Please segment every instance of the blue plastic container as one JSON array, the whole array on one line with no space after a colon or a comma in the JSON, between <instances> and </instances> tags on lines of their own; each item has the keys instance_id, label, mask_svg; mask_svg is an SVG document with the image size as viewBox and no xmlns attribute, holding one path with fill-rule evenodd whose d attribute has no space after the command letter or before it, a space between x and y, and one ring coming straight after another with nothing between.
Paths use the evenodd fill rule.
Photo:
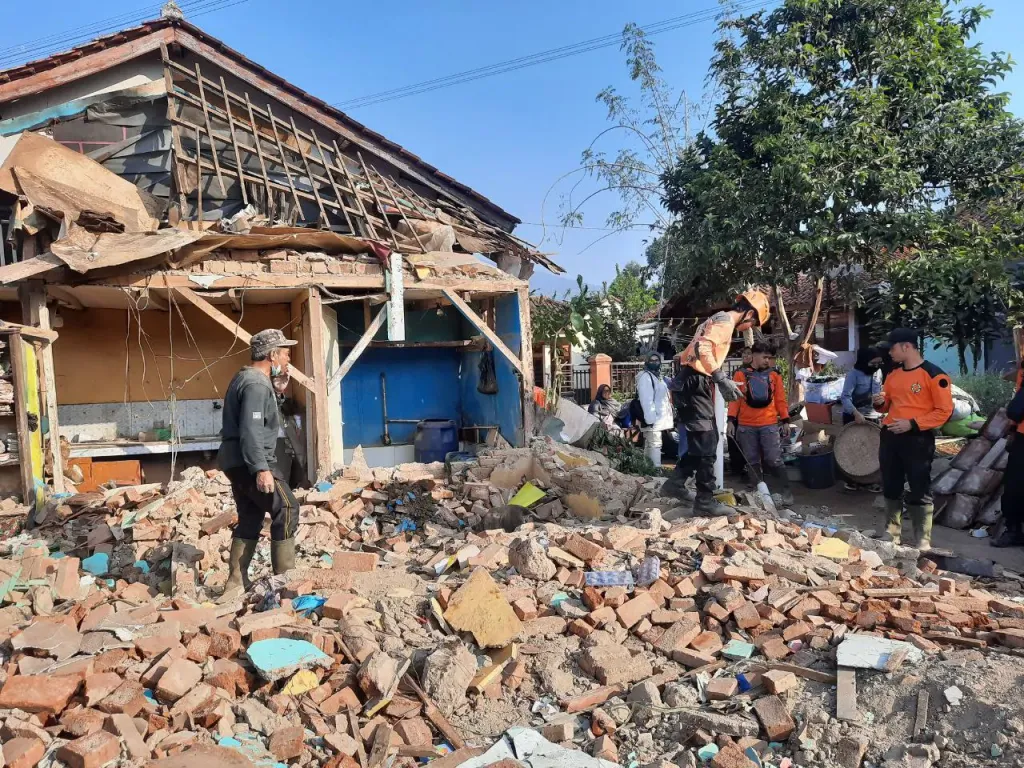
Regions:
<instances>
[{"instance_id":1,"label":"blue plastic container","mask_svg":"<svg viewBox=\"0 0 1024 768\"><path fill-rule=\"evenodd\" d=\"M836 481L835 467L833 453L830 452L812 455L799 455L798 460L801 480L807 488L816 489L823 489L832 487Z\"/></svg>"},{"instance_id":2,"label":"blue plastic container","mask_svg":"<svg viewBox=\"0 0 1024 768\"><path fill-rule=\"evenodd\" d=\"M415 460L422 463L443 462L449 452L458 451L458 435L455 421L448 419L427 419L419 422L416 426L414 445Z\"/></svg>"}]
</instances>

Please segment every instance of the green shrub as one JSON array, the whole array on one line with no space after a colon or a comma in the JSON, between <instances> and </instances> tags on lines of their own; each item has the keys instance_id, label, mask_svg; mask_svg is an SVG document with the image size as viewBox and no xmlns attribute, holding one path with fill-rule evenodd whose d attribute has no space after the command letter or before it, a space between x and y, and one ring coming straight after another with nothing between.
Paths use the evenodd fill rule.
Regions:
<instances>
[{"instance_id":1,"label":"green shrub","mask_svg":"<svg viewBox=\"0 0 1024 768\"><path fill-rule=\"evenodd\" d=\"M973 396L977 401L982 414L988 416L1007 404L1013 395L1014 386L1013 382L1003 380L999 374L989 373L958 376L953 378L953 383Z\"/></svg>"}]
</instances>

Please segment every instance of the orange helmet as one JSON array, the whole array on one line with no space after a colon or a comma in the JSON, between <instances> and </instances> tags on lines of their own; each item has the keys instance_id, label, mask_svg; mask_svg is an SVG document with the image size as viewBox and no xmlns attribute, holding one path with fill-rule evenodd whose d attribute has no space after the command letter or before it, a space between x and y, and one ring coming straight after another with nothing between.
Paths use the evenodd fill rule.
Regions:
<instances>
[{"instance_id":1,"label":"orange helmet","mask_svg":"<svg viewBox=\"0 0 1024 768\"><path fill-rule=\"evenodd\" d=\"M764 292L757 290L749 290L737 296L737 301L744 299L755 311L758 327L762 326L768 321L770 313L770 306L768 297Z\"/></svg>"}]
</instances>

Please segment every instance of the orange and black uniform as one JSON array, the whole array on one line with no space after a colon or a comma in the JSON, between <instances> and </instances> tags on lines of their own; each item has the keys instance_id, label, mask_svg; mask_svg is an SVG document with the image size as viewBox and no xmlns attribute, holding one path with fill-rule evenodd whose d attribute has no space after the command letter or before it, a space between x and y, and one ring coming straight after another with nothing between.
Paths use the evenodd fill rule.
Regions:
<instances>
[{"instance_id":1,"label":"orange and black uniform","mask_svg":"<svg viewBox=\"0 0 1024 768\"><path fill-rule=\"evenodd\" d=\"M719 438L714 409L715 385L711 376L725 363L735 329L735 321L729 312L719 312L706 320L697 329L693 340L679 357L681 367L671 386L678 421L685 427L687 435L687 453L682 456L677 464L675 475L680 486L693 475L698 493L710 498L716 487L714 467Z\"/></svg>"},{"instance_id":2,"label":"orange and black uniform","mask_svg":"<svg viewBox=\"0 0 1024 768\"><path fill-rule=\"evenodd\" d=\"M884 386L883 425L879 454L883 485L883 495L890 500L904 500L904 483L909 483L910 490L905 500L908 507L930 505L931 466L935 447L935 430L944 425L953 412L952 387L949 377L940 368L925 360L918 366L909 370L897 368L886 378ZM913 426L910 431L900 434L893 433L885 427L899 420L909 420Z\"/></svg>"}]
</instances>

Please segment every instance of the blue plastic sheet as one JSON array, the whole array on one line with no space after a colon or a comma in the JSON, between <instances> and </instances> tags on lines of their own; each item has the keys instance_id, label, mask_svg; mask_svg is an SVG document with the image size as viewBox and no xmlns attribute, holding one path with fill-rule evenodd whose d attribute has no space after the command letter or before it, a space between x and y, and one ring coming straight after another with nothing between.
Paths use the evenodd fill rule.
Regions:
<instances>
[{"instance_id":1,"label":"blue plastic sheet","mask_svg":"<svg viewBox=\"0 0 1024 768\"><path fill-rule=\"evenodd\" d=\"M292 601L292 608L295 612L300 613L305 617L315 610L319 608L327 602L327 599L316 595L302 595Z\"/></svg>"}]
</instances>

